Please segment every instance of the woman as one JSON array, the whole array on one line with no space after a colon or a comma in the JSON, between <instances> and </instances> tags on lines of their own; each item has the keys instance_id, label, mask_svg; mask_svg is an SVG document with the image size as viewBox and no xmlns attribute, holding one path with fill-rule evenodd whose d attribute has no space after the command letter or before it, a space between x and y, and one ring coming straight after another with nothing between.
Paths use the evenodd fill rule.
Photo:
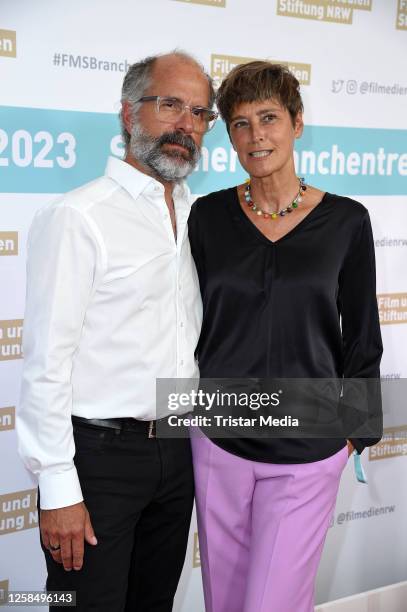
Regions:
<instances>
[{"instance_id":1,"label":"woman","mask_svg":"<svg viewBox=\"0 0 407 612\"><path fill-rule=\"evenodd\" d=\"M202 378L378 378L382 348L375 290L374 249L368 211L358 202L324 192L303 183L295 174L293 147L303 130L302 103L298 81L284 66L258 61L235 67L224 80L218 93L218 107L241 164L251 177L247 183L199 198L192 209L189 224L191 247L199 275L204 307L203 325L197 351ZM314 583L323 545L335 503L341 474L350 453L380 440L377 436L368 439L322 438L224 438L192 436L201 559L207 612L309 612L313 611Z\"/></svg>"}]
</instances>

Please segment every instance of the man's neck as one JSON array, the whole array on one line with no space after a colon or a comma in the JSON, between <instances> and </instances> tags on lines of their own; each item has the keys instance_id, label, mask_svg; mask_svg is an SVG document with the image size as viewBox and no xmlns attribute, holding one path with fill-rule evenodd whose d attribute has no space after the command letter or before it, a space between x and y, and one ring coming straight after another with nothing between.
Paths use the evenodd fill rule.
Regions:
<instances>
[{"instance_id":1,"label":"man's neck","mask_svg":"<svg viewBox=\"0 0 407 612\"><path fill-rule=\"evenodd\" d=\"M142 164L137 160L128 152L123 160L131 165L141 172L153 178L162 184L164 188L164 197L168 207L171 209L174 205L173 202L173 195L172 197L175 182L171 181L166 181L152 172L151 169Z\"/></svg>"}]
</instances>

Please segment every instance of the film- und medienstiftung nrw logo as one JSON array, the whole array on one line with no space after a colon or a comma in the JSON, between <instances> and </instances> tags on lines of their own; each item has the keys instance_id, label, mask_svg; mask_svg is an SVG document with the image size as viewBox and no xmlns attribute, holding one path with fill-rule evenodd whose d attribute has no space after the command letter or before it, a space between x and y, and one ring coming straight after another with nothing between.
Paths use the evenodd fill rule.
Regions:
<instances>
[{"instance_id":1,"label":"film- und medienstiftung nrw logo","mask_svg":"<svg viewBox=\"0 0 407 612\"><path fill-rule=\"evenodd\" d=\"M194 568L200 567L201 565L199 542L198 533L196 532L194 533L193 546L193 557L192 564Z\"/></svg>"},{"instance_id":2,"label":"film- und medienstiftung nrw logo","mask_svg":"<svg viewBox=\"0 0 407 612\"><path fill-rule=\"evenodd\" d=\"M349 24L353 24L353 15L355 10L372 11L372 0L277 0L277 15L282 16L336 23Z\"/></svg>"},{"instance_id":3,"label":"film- und medienstiftung nrw logo","mask_svg":"<svg viewBox=\"0 0 407 612\"><path fill-rule=\"evenodd\" d=\"M5 232L0 230L0 256L13 256L18 255L18 232L14 231Z\"/></svg>"},{"instance_id":4,"label":"film- und medienstiftung nrw logo","mask_svg":"<svg viewBox=\"0 0 407 612\"><path fill-rule=\"evenodd\" d=\"M369 448L369 461L372 461L386 459L403 456L407 456L407 424L395 427L385 428L383 434L381 441L377 444Z\"/></svg>"},{"instance_id":5,"label":"film- und medienstiftung nrw logo","mask_svg":"<svg viewBox=\"0 0 407 612\"><path fill-rule=\"evenodd\" d=\"M196 4L213 6L221 8L225 8L226 6L226 0L177 0L175 1L182 2L192 4Z\"/></svg>"},{"instance_id":6,"label":"film- und medienstiftung nrw logo","mask_svg":"<svg viewBox=\"0 0 407 612\"><path fill-rule=\"evenodd\" d=\"M0 580L0 606L4 605L7 602L8 598L9 584L9 580Z\"/></svg>"},{"instance_id":7,"label":"film- und medienstiftung nrw logo","mask_svg":"<svg viewBox=\"0 0 407 612\"><path fill-rule=\"evenodd\" d=\"M407 30L407 0L397 0L397 11L396 24L396 28L402 30Z\"/></svg>"},{"instance_id":8,"label":"film- und medienstiftung nrw logo","mask_svg":"<svg viewBox=\"0 0 407 612\"><path fill-rule=\"evenodd\" d=\"M14 430L15 428L15 407L5 407L0 409L0 432Z\"/></svg>"},{"instance_id":9,"label":"film- und medienstiftung nrw logo","mask_svg":"<svg viewBox=\"0 0 407 612\"><path fill-rule=\"evenodd\" d=\"M16 58L16 31L0 29L0 56Z\"/></svg>"},{"instance_id":10,"label":"film- und medienstiftung nrw logo","mask_svg":"<svg viewBox=\"0 0 407 612\"><path fill-rule=\"evenodd\" d=\"M0 536L15 532L33 528L38 526L37 495L37 488L27 490L17 491L0 496Z\"/></svg>"},{"instance_id":11,"label":"film- und medienstiftung nrw logo","mask_svg":"<svg viewBox=\"0 0 407 612\"><path fill-rule=\"evenodd\" d=\"M214 81L215 87L219 87L225 76L237 65L244 64L252 61L256 61L260 58L252 58L236 56L216 54L211 54L211 75ZM302 85L310 85L311 79L311 65L309 64L297 62L292 62L285 60L273 59L268 60L271 62L286 65Z\"/></svg>"},{"instance_id":12,"label":"film- und medienstiftung nrw logo","mask_svg":"<svg viewBox=\"0 0 407 612\"><path fill-rule=\"evenodd\" d=\"M22 351L22 338L23 320L19 319L17 320L6 320L0 321L0 361L19 359L23 358Z\"/></svg>"},{"instance_id":13,"label":"film- und medienstiftung nrw logo","mask_svg":"<svg viewBox=\"0 0 407 612\"><path fill-rule=\"evenodd\" d=\"M377 297L379 311L380 325L399 324L407 324L407 293L388 293L386 294L378 294Z\"/></svg>"}]
</instances>

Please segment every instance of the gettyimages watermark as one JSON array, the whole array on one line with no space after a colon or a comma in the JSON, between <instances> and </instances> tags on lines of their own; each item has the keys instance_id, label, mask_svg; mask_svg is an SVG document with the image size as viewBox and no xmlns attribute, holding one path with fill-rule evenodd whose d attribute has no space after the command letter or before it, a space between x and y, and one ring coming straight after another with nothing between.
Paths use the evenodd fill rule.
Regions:
<instances>
[{"instance_id":1,"label":"gettyimages watermark","mask_svg":"<svg viewBox=\"0 0 407 612\"><path fill-rule=\"evenodd\" d=\"M365 437L380 438L382 433L382 382L377 379L301 379L224 378L220 379L157 379L156 390L157 420L157 436L162 437L188 437L190 427L199 427L211 437L315 438L340 438Z\"/></svg>"}]
</instances>

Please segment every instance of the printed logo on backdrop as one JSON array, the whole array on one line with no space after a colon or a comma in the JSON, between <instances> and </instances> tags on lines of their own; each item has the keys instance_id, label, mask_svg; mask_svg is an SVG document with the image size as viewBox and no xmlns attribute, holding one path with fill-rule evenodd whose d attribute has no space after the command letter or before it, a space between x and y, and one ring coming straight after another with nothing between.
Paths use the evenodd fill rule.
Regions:
<instances>
[{"instance_id":1,"label":"printed logo on backdrop","mask_svg":"<svg viewBox=\"0 0 407 612\"><path fill-rule=\"evenodd\" d=\"M354 10L372 11L372 0L277 0L277 15L282 16L345 24L353 24L353 14Z\"/></svg>"},{"instance_id":2,"label":"printed logo on backdrop","mask_svg":"<svg viewBox=\"0 0 407 612\"><path fill-rule=\"evenodd\" d=\"M392 505L388 506L381 506L377 507L373 506L367 509L357 511L355 510L351 510L344 512L340 512L331 522L331 526L336 523L336 524L341 525L354 521L359 520L364 520L380 516L393 514L396 510L396 505Z\"/></svg>"},{"instance_id":3,"label":"printed logo on backdrop","mask_svg":"<svg viewBox=\"0 0 407 612\"><path fill-rule=\"evenodd\" d=\"M214 6L221 8L225 8L226 6L226 0L177 0L175 1L182 2L192 4L196 4Z\"/></svg>"},{"instance_id":4,"label":"printed logo on backdrop","mask_svg":"<svg viewBox=\"0 0 407 612\"><path fill-rule=\"evenodd\" d=\"M6 57L10 57L15 58L16 56L16 31L0 29L0 56Z\"/></svg>"},{"instance_id":5,"label":"printed logo on backdrop","mask_svg":"<svg viewBox=\"0 0 407 612\"><path fill-rule=\"evenodd\" d=\"M0 256L14 256L18 255L18 232L14 231L6 232L0 232Z\"/></svg>"},{"instance_id":6,"label":"printed logo on backdrop","mask_svg":"<svg viewBox=\"0 0 407 612\"><path fill-rule=\"evenodd\" d=\"M375 239L374 242L376 248L396 248L407 247L407 238L399 237L392 237L386 236L379 239Z\"/></svg>"},{"instance_id":7,"label":"printed logo on backdrop","mask_svg":"<svg viewBox=\"0 0 407 612\"><path fill-rule=\"evenodd\" d=\"M397 0L397 9L396 28L400 30L407 30L407 0Z\"/></svg>"},{"instance_id":8,"label":"printed logo on backdrop","mask_svg":"<svg viewBox=\"0 0 407 612\"><path fill-rule=\"evenodd\" d=\"M358 81L354 79L346 79L340 78L331 80L331 93L336 94L355 95L360 94L366 96L376 95L393 96L407 96L407 81L404 86L399 83L386 83L374 81Z\"/></svg>"},{"instance_id":9,"label":"printed logo on backdrop","mask_svg":"<svg viewBox=\"0 0 407 612\"><path fill-rule=\"evenodd\" d=\"M193 557L192 562L193 568L197 568L201 566L200 554L199 543L198 533L196 532L194 533L193 546Z\"/></svg>"},{"instance_id":10,"label":"printed logo on backdrop","mask_svg":"<svg viewBox=\"0 0 407 612\"><path fill-rule=\"evenodd\" d=\"M2 175L2 193L63 193L103 175L108 154L122 158L124 150L117 114L109 113L95 113L0 106L0 163ZM347 195L404 195L407 172L407 130L355 128L307 125L301 139L297 140L294 153L297 172L309 183L326 190L328 181L330 191ZM239 164L222 121L218 121L213 129L205 137L201 161L187 181L195 195L235 185L248 177Z\"/></svg>"},{"instance_id":11,"label":"printed logo on backdrop","mask_svg":"<svg viewBox=\"0 0 407 612\"><path fill-rule=\"evenodd\" d=\"M378 294L377 297L379 311L380 325L393 324L400 324L407 323L407 293L390 293L386 294Z\"/></svg>"},{"instance_id":12,"label":"printed logo on backdrop","mask_svg":"<svg viewBox=\"0 0 407 612\"><path fill-rule=\"evenodd\" d=\"M8 600L9 582L9 580L0 580L0 606L4 605Z\"/></svg>"},{"instance_id":13,"label":"printed logo on backdrop","mask_svg":"<svg viewBox=\"0 0 407 612\"><path fill-rule=\"evenodd\" d=\"M23 358L22 351L22 338L23 320L17 319L19 320L6 320L0 321L0 361L19 359Z\"/></svg>"},{"instance_id":14,"label":"printed logo on backdrop","mask_svg":"<svg viewBox=\"0 0 407 612\"><path fill-rule=\"evenodd\" d=\"M384 429L383 436L379 443L369 448L369 461L385 459L407 455L407 425L401 425L403 426L392 427Z\"/></svg>"},{"instance_id":15,"label":"printed logo on backdrop","mask_svg":"<svg viewBox=\"0 0 407 612\"><path fill-rule=\"evenodd\" d=\"M219 87L224 77L237 65L243 64L260 59L258 58L253 58L215 54L211 54L211 75L214 81L215 88ZM311 65L309 64L296 62L289 62L284 60L273 59L269 61L287 66L302 85L310 85L311 79Z\"/></svg>"},{"instance_id":16,"label":"printed logo on backdrop","mask_svg":"<svg viewBox=\"0 0 407 612\"><path fill-rule=\"evenodd\" d=\"M0 496L0 536L37 527L38 525L37 494L37 488L33 489L18 491Z\"/></svg>"},{"instance_id":17,"label":"printed logo on backdrop","mask_svg":"<svg viewBox=\"0 0 407 612\"><path fill-rule=\"evenodd\" d=\"M0 432L14 430L15 428L15 407L7 407L3 408L0 408Z\"/></svg>"}]
</instances>

